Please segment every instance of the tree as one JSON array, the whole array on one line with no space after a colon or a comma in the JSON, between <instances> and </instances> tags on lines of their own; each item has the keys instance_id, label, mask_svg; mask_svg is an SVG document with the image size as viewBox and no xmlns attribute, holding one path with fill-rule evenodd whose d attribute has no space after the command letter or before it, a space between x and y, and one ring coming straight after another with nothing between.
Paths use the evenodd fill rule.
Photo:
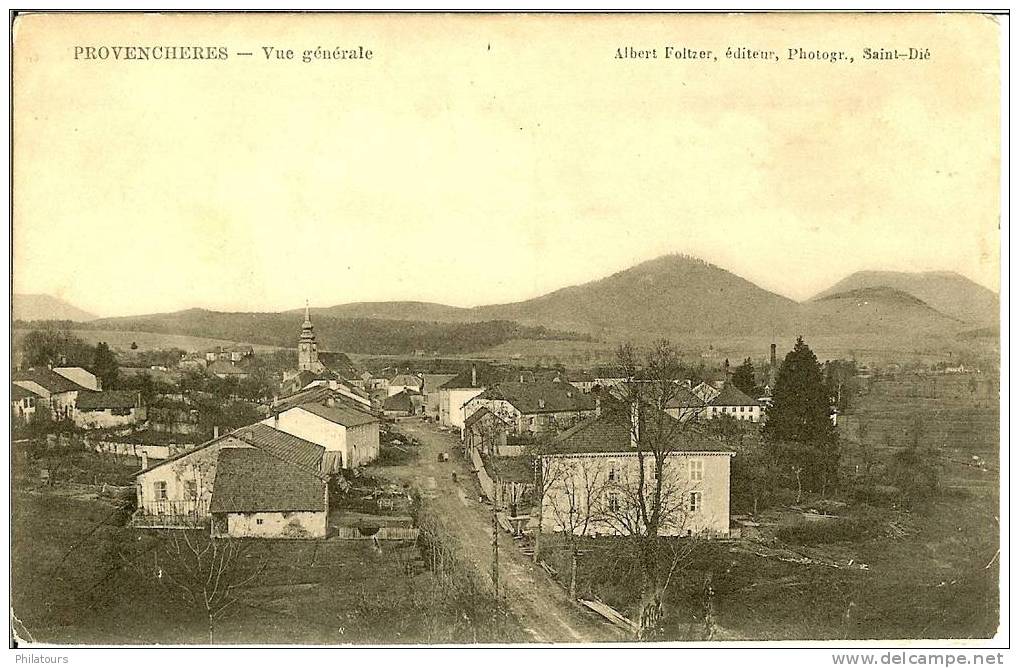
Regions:
<instances>
[{"instance_id":1,"label":"tree","mask_svg":"<svg viewBox=\"0 0 1019 668\"><path fill-rule=\"evenodd\" d=\"M566 461L552 457L547 468L560 469L550 474L558 477L560 481L555 494L549 495L549 505L555 529L564 534L569 549L570 565L569 591L571 598L576 598L578 539L587 534L592 525L606 509L606 495L613 493L608 488L614 473L605 460L582 458Z\"/></svg>"},{"instance_id":2,"label":"tree","mask_svg":"<svg viewBox=\"0 0 1019 668\"><path fill-rule=\"evenodd\" d=\"M541 457L550 451L553 435L550 433L543 436L543 440L534 444L535 450L529 453L537 458L538 464L535 488L538 513L537 522L537 528L534 533L533 555L532 559L536 564L540 558L541 538L544 525L544 512L547 498L551 492L561 481L566 469L563 467L554 465L554 460Z\"/></svg>"},{"instance_id":3,"label":"tree","mask_svg":"<svg viewBox=\"0 0 1019 668\"><path fill-rule=\"evenodd\" d=\"M731 382L737 389L751 397L758 396L755 380L755 369L749 357L733 371Z\"/></svg>"},{"instance_id":4,"label":"tree","mask_svg":"<svg viewBox=\"0 0 1019 668\"><path fill-rule=\"evenodd\" d=\"M621 395L623 409L629 413L630 434L636 461L635 475L611 485L622 497L617 505L609 507L604 519L633 547L640 574L640 609L637 636L642 640L660 638L665 596L673 577L692 552L693 541L670 540L663 532L674 532L685 523L685 492L675 467L669 465L675 452L681 448L684 433L694 428L696 420L678 420L667 414L666 407L680 393L682 369L676 351L668 340L659 340L643 353L630 344L623 344L616 353L625 381L616 389Z\"/></svg>"},{"instance_id":5,"label":"tree","mask_svg":"<svg viewBox=\"0 0 1019 668\"><path fill-rule=\"evenodd\" d=\"M796 478L800 494L802 485L823 495L837 479L839 454L837 434L831 422L829 398L816 357L800 336L791 352L787 354L780 368L773 394L771 406L767 410L767 420L762 431L765 439L772 449L776 457Z\"/></svg>"},{"instance_id":6,"label":"tree","mask_svg":"<svg viewBox=\"0 0 1019 668\"><path fill-rule=\"evenodd\" d=\"M24 362L26 366L70 365L87 367L92 364L94 356L94 349L84 341L64 329L39 329L28 332L25 336L21 345L24 356Z\"/></svg>"},{"instance_id":7,"label":"tree","mask_svg":"<svg viewBox=\"0 0 1019 668\"><path fill-rule=\"evenodd\" d=\"M102 389L107 390L116 389L119 371L118 363L116 357L105 342L99 342L96 346L91 367L93 372L100 381Z\"/></svg>"},{"instance_id":8,"label":"tree","mask_svg":"<svg viewBox=\"0 0 1019 668\"><path fill-rule=\"evenodd\" d=\"M265 568L265 560L251 563L243 552L241 543L228 538L212 538L204 533L187 530L167 530L162 532L163 542L162 549L154 550L152 568L146 571L184 603L203 616L207 624L209 645L215 642L215 624L231 612L238 601L237 591L255 580Z\"/></svg>"}]
</instances>

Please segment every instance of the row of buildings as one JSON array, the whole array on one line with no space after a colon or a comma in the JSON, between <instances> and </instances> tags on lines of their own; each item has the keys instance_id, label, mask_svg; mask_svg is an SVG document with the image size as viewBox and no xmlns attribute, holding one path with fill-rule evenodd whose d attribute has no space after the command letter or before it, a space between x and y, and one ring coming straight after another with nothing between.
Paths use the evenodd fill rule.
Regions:
<instances>
[{"instance_id":1,"label":"row of buildings","mask_svg":"<svg viewBox=\"0 0 1019 668\"><path fill-rule=\"evenodd\" d=\"M11 415L16 424L32 422L40 412L45 412L51 420L71 420L78 427L84 429L99 429L123 427L138 424L146 420L146 408L138 391L102 390L101 383L95 375L80 367L34 367L13 373L11 392Z\"/></svg>"}]
</instances>

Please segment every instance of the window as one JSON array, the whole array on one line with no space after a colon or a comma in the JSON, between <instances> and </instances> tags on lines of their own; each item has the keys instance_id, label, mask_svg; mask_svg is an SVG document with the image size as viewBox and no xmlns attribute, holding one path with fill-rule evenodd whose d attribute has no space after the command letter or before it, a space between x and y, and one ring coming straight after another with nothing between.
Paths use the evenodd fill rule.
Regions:
<instances>
[{"instance_id":1,"label":"window","mask_svg":"<svg viewBox=\"0 0 1019 668\"><path fill-rule=\"evenodd\" d=\"M743 413L745 409L743 406L740 406L740 409L739 409L741 413Z\"/></svg>"},{"instance_id":2,"label":"window","mask_svg":"<svg viewBox=\"0 0 1019 668\"><path fill-rule=\"evenodd\" d=\"M263 525L264 521L264 519L262 518L257 518L256 521L256 525Z\"/></svg>"},{"instance_id":3,"label":"window","mask_svg":"<svg viewBox=\"0 0 1019 668\"><path fill-rule=\"evenodd\" d=\"M703 461L698 459L690 460L690 480L695 481L701 481L703 478Z\"/></svg>"},{"instance_id":4,"label":"window","mask_svg":"<svg viewBox=\"0 0 1019 668\"><path fill-rule=\"evenodd\" d=\"M619 496L615 493L611 493L608 500L609 510L611 512L619 512Z\"/></svg>"},{"instance_id":5,"label":"window","mask_svg":"<svg viewBox=\"0 0 1019 668\"><path fill-rule=\"evenodd\" d=\"M702 492L698 491L694 491L689 493L689 511L693 513L701 511L702 505Z\"/></svg>"},{"instance_id":6,"label":"window","mask_svg":"<svg viewBox=\"0 0 1019 668\"><path fill-rule=\"evenodd\" d=\"M195 480L185 480L185 489L189 499L196 499L198 495L197 492L197 484Z\"/></svg>"},{"instance_id":7,"label":"window","mask_svg":"<svg viewBox=\"0 0 1019 668\"><path fill-rule=\"evenodd\" d=\"M618 479L618 475L615 461L609 461L608 481L613 482Z\"/></svg>"},{"instance_id":8,"label":"window","mask_svg":"<svg viewBox=\"0 0 1019 668\"><path fill-rule=\"evenodd\" d=\"M155 500L159 501L163 501L168 498L167 491L167 486L165 481L157 481L153 483L154 495Z\"/></svg>"}]
</instances>

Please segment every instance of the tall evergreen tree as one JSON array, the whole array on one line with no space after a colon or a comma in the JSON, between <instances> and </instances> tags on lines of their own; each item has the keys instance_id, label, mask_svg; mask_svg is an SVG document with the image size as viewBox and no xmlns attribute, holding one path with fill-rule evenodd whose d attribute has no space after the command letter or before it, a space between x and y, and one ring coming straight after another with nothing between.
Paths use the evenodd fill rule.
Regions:
<instances>
[{"instance_id":1,"label":"tall evergreen tree","mask_svg":"<svg viewBox=\"0 0 1019 668\"><path fill-rule=\"evenodd\" d=\"M732 384L738 389L749 396L753 397L757 395L755 379L755 369L749 356L743 363L734 370L731 380Z\"/></svg>"},{"instance_id":2,"label":"tall evergreen tree","mask_svg":"<svg viewBox=\"0 0 1019 668\"><path fill-rule=\"evenodd\" d=\"M92 371L101 382L102 390L116 389L119 371L119 366L116 357L105 342L99 342L95 349L92 367Z\"/></svg>"},{"instance_id":3,"label":"tall evergreen tree","mask_svg":"<svg viewBox=\"0 0 1019 668\"><path fill-rule=\"evenodd\" d=\"M779 460L790 470L794 471L805 488L824 492L836 481L839 459L838 438L829 416L830 407L828 393L817 358L800 336L791 352L787 354L780 368L763 432L766 442L771 446Z\"/></svg>"}]
</instances>

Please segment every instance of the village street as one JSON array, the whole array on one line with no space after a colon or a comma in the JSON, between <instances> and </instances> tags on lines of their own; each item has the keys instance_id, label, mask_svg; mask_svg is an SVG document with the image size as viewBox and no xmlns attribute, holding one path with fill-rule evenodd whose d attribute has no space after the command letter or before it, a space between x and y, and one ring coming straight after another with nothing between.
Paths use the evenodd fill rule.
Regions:
<instances>
[{"instance_id":1,"label":"village street","mask_svg":"<svg viewBox=\"0 0 1019 668\"><path fill-rule=\"evenodd\" d=\"M419 458L413 465L387 468L387 472L411 480L423 493L425 506L433 509L444 521L447 529L459 537L485 582L490 582L492 555L492 523L490 506L478 500L475 482L463 459L452 455L460 443L455 436L440 432L431 422L401 422L398 429L420 441ZM577 643L626 640L620 632L570 600L566 592L514 544L510 536L501 532L499 550L500 595L504 596L511 610L536 643ZM438 462L439 452L449 452L452 458L447 462ZM453 472L457 474L458 481L453 480Z\"/></svg>"}]
</instances>

